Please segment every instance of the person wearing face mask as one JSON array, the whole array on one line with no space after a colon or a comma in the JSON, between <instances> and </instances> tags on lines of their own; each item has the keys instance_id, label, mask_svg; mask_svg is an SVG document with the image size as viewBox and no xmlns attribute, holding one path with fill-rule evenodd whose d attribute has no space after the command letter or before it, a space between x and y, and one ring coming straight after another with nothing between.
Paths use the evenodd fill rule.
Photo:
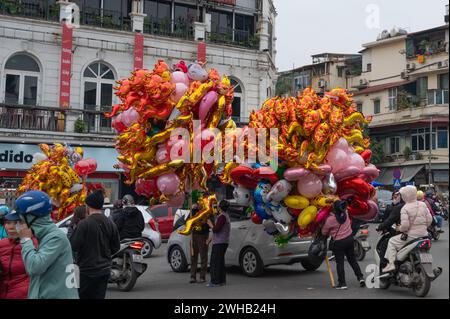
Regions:
<instances>
[{"instance_id":1,"label":"person wearing face mask","mask_svg":"<svg viewBox=\"0 0 450 319\"><path fill-rule=\"evenodd\" d=\"M16 225L22 222L20 216L14 211L12 211L4 216L4 226L7 233L7 238L0 240L0 299L26 299L28 295L28 290L30 281L25 269L25 266L22 258L20 240L16 229ZM33 242L36 247L37 241L33 238Z\"/></svg>"},{"instance_id":2,"label":"person wearing face mask","mask_svg":"<svg viewBox=\"0 0 450 319\"><path fill-rule=\"evenodd\" d=\"M383 256L380 263L382 269L386 266L388 262L386 258L384 258L387 248L390 237L391 238L398 234L397 229L401 222L401 210L405 204L399 191L393 194L392 206L388 217L378 226L376 230L383 233L387 232L390 234L382 241L380 241L379 246L380 252L380 256ZM391 226L395 226L395 230L393 227Z\"/></svg>"},{"instance_id":3,"label":"person wearing face mask","mask_svg":"<svg viewBox=\"0 0 450 319\"><path fill-rule=\"evenodd\" d=\"M75 283L71 279L74 273L67 271L74 265L71 247L66 235L55 225L51 219L50 215L52 207L50 197L45 193L41 191L29 191L20 196L16 201L16 210L25 222L17 226L20 239L20 243L22 247L21 251L26 271L30 278L30 283L28 295L28 299L78 299L78 291ZM38 247L36 248L32 239L34 234L38 242Z\"/></svg>"}]
</instances>

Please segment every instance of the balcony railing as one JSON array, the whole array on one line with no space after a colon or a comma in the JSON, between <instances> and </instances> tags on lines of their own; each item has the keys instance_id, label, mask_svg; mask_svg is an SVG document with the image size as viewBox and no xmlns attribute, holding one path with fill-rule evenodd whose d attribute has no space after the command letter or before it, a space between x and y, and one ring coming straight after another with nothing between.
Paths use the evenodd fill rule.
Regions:
<instances>
[{"instance_id":1,"label":"balcony railing","mask_svg":"<svg viewBox=\"0 0 450 319\"><path fill-rule=\"evenodd\" d=\"M120 30L131 31L131 19L127 17L124 17L120 11L102 9L98 8L85 7L80 13L80 23L86 25Z\"/></svg>"},{"instance_id":2,"label":"balcony railing","mask_svg":"<svg viewBox=\"0 0 450 319\"><path fill-rule=\"evenodd\" d=\"M29 18L42 19L50 21L59 21L59 4L54 4L50 5L47 0L0 0L0 14L7 15L25 17Z\"/></svg>"},{"instance_id":3,"label":"balcony railing","mask_svg":"<svg viewBox=\"0 0 450 319\"><path fill-rule=\"evenodd\" d=\"M259 39L257 35L253 35L248 31L234 29L228 28L218 28L218 29L211 31L207 36L208 41L215 43L222 43L232 45L240 46L257 49L259 45Z\"/></svg>"},{"instance_id":4,"label":"balcony railing","mask_svg":"<svg viewBox=\"0 0 450 319\"><path fill-rule=\"evenodd\" d=\"M429 90L428 93L428 105L436 105L449 104L449 90L447 89L445 90L441 89L439 90Z\"/></svg>"},{"instance_id":5,"label":"balcony railing","mask_svg":"<svg viewBox=\"0 0 450 319\"><path fill-rule=\"evenodd\" d=\"M53 108L24 106L20 105L0 104L0 128L7 129L15 129L41 131L64 132L65 130L66 118L65 110Z\"/></svg>"},{"instance_id":6,"label":"balcony railing","mask_svg":"<svg viewBox=\"0 0 450 319\"><path fill-rule=\"evenodd\" d=\"M91 110L65 109L37 106L30 106L6 104L0 104L0 129L6 129L53 132L70 132L90 134L96 134L111 135L115 133L111 127L111 119L104 117L104 112L110 111L110 107L100 108L95 107ZM78 130L73 127L67 126L69 116L73 118L77 118L81 119L82 123Z\"/></svg>"},{"instance_id":7,"label":"balcony railing","mask_svg":"<svg viewBox=\"0 0 450 319\"><path fill-rule=\"evenodd\" d=\"M184 20L175 20L159 18L149 17L144 19L144 33L155 35L171 37L190 40L194 40L194 28L192 23Z\"/></svg>"}]
</instances>

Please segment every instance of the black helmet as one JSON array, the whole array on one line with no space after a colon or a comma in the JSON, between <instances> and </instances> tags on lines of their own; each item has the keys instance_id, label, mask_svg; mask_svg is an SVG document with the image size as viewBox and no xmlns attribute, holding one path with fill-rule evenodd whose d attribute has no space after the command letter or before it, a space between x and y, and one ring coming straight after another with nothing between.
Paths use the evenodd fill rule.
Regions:
<instances>
[{"instance_id":1,"label":"black helmet","mask_svg":"<svg viewBox=\"0 0 450 319\"><path fill-rule=\"evenodd\" d=\"M127 194L127 195L124 196L122 200L122 204L125 206L131 206L135 204L135 203L134 199L132 195Z\"/></svg>"}]
</instances>

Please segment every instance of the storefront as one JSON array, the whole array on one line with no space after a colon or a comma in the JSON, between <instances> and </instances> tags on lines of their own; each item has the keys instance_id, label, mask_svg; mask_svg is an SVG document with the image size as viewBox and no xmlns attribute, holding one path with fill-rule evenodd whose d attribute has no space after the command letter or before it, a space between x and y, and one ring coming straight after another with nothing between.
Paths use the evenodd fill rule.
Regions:
<instances>
[{"instance_id":1,"label":"storefront","mask_svg":"<svg viewBox=\"0 0 450 319\"><path fill-rule=\"evenodd\" d=\"M18 144L0 143L0 195L3 194L3 197L8 197L7 201L10 202L12 190L15 190L20 184L27 171L33 166L33 154L40 152L38 145L28 144ZM97 162L97 171L88 176L87 183L101 183L106 191L106 195L111 202L119 198L120 186L120 172L112 166L117 163L117 158L118 154L114 148L83 147L84 153L84 158L94 158Z\"/></svg>"}]
</instances>

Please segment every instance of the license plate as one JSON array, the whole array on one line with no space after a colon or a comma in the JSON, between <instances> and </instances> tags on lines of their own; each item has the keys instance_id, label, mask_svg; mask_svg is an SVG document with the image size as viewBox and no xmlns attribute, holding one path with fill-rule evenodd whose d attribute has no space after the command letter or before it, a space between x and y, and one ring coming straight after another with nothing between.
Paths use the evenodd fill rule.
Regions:
<instances>
[{"instance_id":1,"label":"license plate","mask_svg":"<svg viewBox=\"0 0 450 319\"><path fill-rule=\"evenodd\" d=\"M142 262L143 260L143 256L141 255L133 255L133 262Z\"/></svg>"},{"instance_id":2,"label":"license plate","mask_svg":"<svg viewBox=\"0 0 450 319\"><path fill-rule=\"evenodd\" d=\"M370 248L370 246L369 242L365 241L362 241L361 243L363 248Z\"/></svg>"},{"instance_id":3,"label":"license plate","mask_svg":"<svg viewBox=\"0 0 450 319\"><path fill-rule=\"evenodd\" d=\"M431 254L427 253L420 253L420 259L422 263L433 263L433 258Z\"/></svg>"}]
</instances>

